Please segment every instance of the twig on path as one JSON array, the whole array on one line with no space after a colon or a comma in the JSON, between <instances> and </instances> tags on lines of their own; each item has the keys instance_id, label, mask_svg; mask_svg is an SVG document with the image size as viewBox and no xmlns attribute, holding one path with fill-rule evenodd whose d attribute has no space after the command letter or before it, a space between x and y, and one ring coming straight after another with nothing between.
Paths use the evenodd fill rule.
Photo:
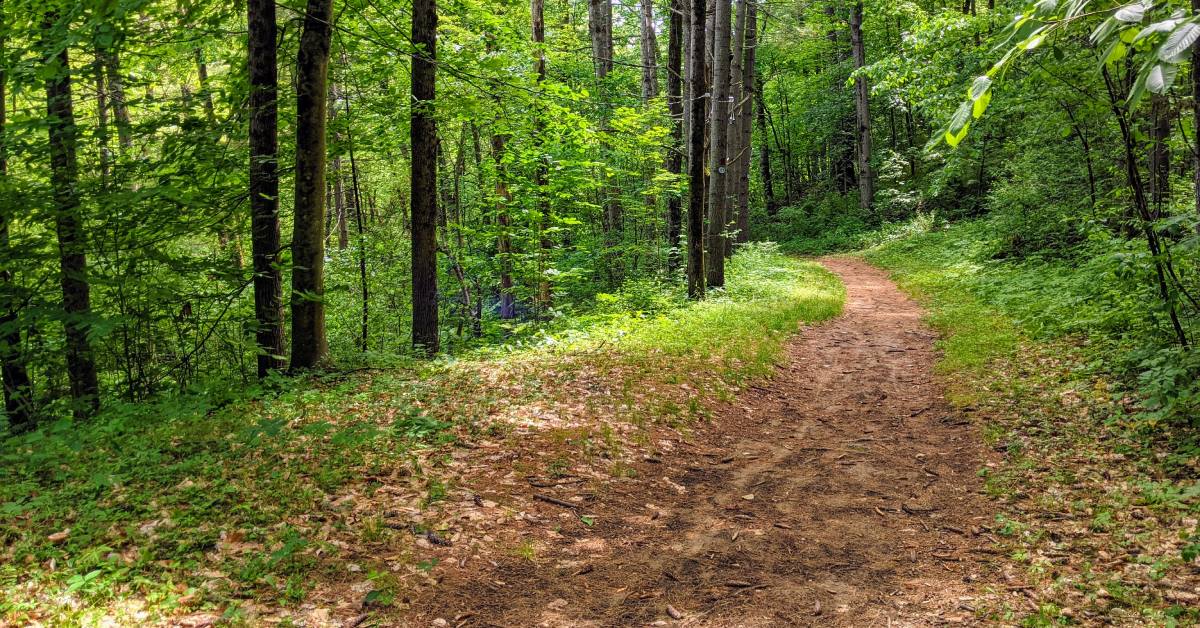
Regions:
<instances>
[{"instance_id":1,"label":"twig on path","mask_svg":"<svg viewBox=\"0 0 1200 628\"><path fill-rule=\"evenodd\" d=\"M579 505L563 500L539 493L534 493L533 495L534 499L573 510L579 508Z\"/></svg>"}]
</instances>

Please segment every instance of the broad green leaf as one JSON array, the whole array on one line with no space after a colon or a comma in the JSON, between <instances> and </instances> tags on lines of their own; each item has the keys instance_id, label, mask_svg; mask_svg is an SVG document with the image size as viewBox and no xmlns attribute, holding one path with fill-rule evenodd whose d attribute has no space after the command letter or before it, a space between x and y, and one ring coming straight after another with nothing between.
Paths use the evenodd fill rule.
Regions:
<instances>
[{"instance_id":1,"label":"broad green leaf","mask_svg":"<svg viewBox=\"0 0 1200 628\"><path fill-rule=\"evenodd\" d=\"M1158 50L1158 59L1170 63L1177 63L1183 60L1200 37L1200 25L1190 21L1183 24L1171 33L1167 40Z\"/></svg>"},{"instance_id":2,"label":"broad green leaf","mask_svg":"<svg viewBox=\"0 0 1200 628\"><path fill-rule=\"evenodd\" d=\"M1167 63L1160 63L1154 65L1150 70L1145 79L1145 85L1147 90L1157 94L1164 94L1173 84L1178 73L1178 65Z\"/></svg>"},{"instance_id":3,"label":"broad green leaf","mask_svg":"<svg viewBox=\"0 0 1200 628\"><path fill-rule=\"evenodd\" d=\"M987 76L979 76L973 83L968 93L969 98L973 100L977 100L990 90L992 83L992 79Z\"/></svg>"},{"instance_id":4,"label":"broad green leaf","mask_svg":"<svg viewBox=\"0 0 1200 628\"><path fill-rule=\"evenodd\" d=\"M1142 21L1149 6L1148 2L1144 1L1122 7L1112 16L1119 21L1129 23L1134 23Z\"/></svg>"}]
</instances>

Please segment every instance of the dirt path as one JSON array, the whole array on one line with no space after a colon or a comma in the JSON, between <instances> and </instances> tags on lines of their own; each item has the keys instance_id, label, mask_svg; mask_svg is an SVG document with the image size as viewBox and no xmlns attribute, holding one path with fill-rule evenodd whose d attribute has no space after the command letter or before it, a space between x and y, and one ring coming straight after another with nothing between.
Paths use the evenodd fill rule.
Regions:
<instances>
[{"instance_id":1,"label":"dirt path","mask_svg":"<svg viewBox=\"0 0 1200 628\"><path fill-rule=\"evenodd\" d=\"M975 474L983 458L975 428L951 411L932 375L934 334L920 321L921 311L877 270L858 260L831 257L823 262L845 280L849 295L844 317L799 334L773 380L720 409L710 424L697 427L693 444L637 465L637 479L595 499L589 510L600 522L594 527L561 525L553 531L554 543L534 559L510 555L484 566L449 572L431 595L414 600L406 616L414 624L502 626L627 626L656 624L698 626L787 626L791 625L920 626L974 620L970 599L978 578L989 578L987 543L977 528L990 520ZM562 507L539 501L535 519L564 522Z\"/></svg>"}]
</instances>

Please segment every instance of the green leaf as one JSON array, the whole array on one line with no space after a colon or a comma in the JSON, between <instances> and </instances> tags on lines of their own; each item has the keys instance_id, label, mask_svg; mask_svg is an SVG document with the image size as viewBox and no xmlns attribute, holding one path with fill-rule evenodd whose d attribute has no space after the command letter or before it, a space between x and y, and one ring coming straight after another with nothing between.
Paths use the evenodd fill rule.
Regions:
<instances>
[{"instance_id":1,"label":"green leaf","mask_svg":"<svg viewBox=\"0 0 1200 628\"><path fill-rule=\"evenodd\" d=\"M1200 37L1200 25L1190 21L1184 23L1171 33L1167 40L1158 50L1158 59L1173 64L1182 61Z\"/></svg>"},{"instance_id":2,"label":"green leaf","mask_svg":"<svg viewBox=\"0 0 1200 628\"><path fill-rule=\"evenodd\" d=\"M1119 21L1129 23L1134 23L1142 21L1149 6L1148 2L1144 1L1122 7L1112 16Z\"/></svg>"},{"instance_id":3,"label":"green leaf","mask_svg":"<svg viewBox=\"0 0 1200 628\"><path fill-rule=\"evenodd\" d=\"M1173 64L1160 63L1153 66L1150 70L1145 79L1145 85L1146 89L1153 93L1160 94L1166 93L1173 84L1178 73L1178 66Z\"/></svg>"},{"instance_id":4,"label":"green leaf","mask_svg":"<svg viewBox=\"0 0 1200 628\"><path fill-rule=\"evenodd\" d=\"M968 97L972 100L977 100L989 91L993 82L991 78L985 75L976 78L971 87L968 93Z\"/></svg>"},{"instance_id":5,"label":"green leaf","mask_svg":"<svg viewBox=\"0 0 1200 628\"><path fill-rule=\"evenodd\" d=\"M1126 57L1128 52L1128 47L1122 40L1118 39L1113 41L1110 45L1103 58L1102 65L1109 65L1117 63Z\"/></svg>"},{"instance_id":6,"label":"green leaf","mask_svg":"<svg viewBox=\"0 0 1200 628\"><path fill-rule=\"evenodd\" d=\"M973 102L972 109L973 118L978 119L983 115L990 103L992 97L992 93L990 90L986 92Z\"/></svg>"}]
</instances>

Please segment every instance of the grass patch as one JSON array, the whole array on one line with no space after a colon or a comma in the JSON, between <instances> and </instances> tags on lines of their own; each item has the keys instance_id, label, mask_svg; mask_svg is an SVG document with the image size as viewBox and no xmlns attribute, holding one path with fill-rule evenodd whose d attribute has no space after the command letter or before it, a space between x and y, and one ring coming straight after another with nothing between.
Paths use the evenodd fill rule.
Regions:
<instances>
[{"instance_id":1,"label":"grass patch","mask_svg":"<svg viewBox=\"0 0 1200 628\"><path fill-rule=\"evenodd\" d=\"M628 460L647 445L652 427L691 429L715 401L770 371L797 325L838 315L845 297L840 281L817 265L787 258L770 245L744 248L729 265L728 287L701 303L686 303L679 288L634 287L639 292L608 295L609 308L585 318L560 321L555 331L455 358L297 380L280 380L240 395L195 395L155 405L115 406L85 425L66 420L3 442L0 456L0 623L68 625L142 625L188 614L211 614L237 624L317 621L304 613L346 600L345 581L359 581L363 608L391 608L409 583L439 570L437 558L422 552L420 543L445 540L448 512L471 499L459 463L489 443L521 454L478 467L558 477L590 464L614 479L629 474Z\"/></svg>"}]
</instances>

